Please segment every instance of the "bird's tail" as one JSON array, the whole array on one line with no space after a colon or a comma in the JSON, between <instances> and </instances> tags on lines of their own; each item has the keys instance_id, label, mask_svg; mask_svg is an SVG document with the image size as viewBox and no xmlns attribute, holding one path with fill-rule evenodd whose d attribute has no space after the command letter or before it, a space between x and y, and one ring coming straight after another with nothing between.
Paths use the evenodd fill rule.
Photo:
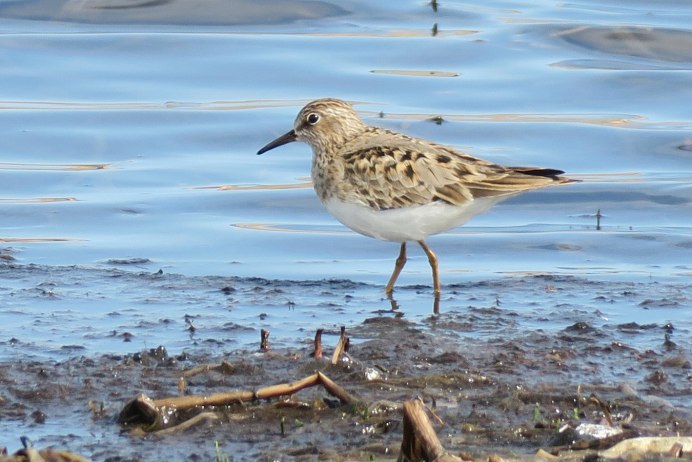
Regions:
<instances>
[{"instance_id":1,"label":"bird's tail","mask_svg":"<svg viewBox=\"0 0 692 462\"><path fill-rule=\"evenodd\" d=\"M565 173L564 171L556 169L545 168L529 167L510 167L510 169L516 172L531 176L545 177L550 178L559 183L565 183L578 182L579 180L563 177L559 176Z\"/></svg>"}]
</instances>

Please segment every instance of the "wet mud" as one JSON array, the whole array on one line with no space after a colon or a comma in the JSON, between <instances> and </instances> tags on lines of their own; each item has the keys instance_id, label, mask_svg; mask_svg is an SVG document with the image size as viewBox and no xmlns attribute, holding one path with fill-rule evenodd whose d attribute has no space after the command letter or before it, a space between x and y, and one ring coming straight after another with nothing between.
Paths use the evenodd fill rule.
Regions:
<instances>
[{"instance_id":1,"label":"wet mud","mask_svg":"<svg viewBox=\"0 0 692 462\"><path fill-rule=\"evenodd\" d=\"M541 275L449 287L440 315L411 320L404 306L397 311L383 309L345 327L352 341L346 355L334 366L329 361L339 329L325 328L324 359L312 358L314 330L308 328L289 345L272 346L271 327L268 350L260 352L258 333L256 347L230 348L209 338L178 353L169 353L165 344L125 355L111 352L85 355L73 350L66 358L40 359L19 355L0 364L0 420L17 424L16 441L35 432L51 434L41 442L97 460L119 461L198 460L304 460L395 460L402 440L402 403L412 399L422 399L445 449L467 460L485 460L491 453L506 458L532 457L539 449L562 454L575 450L603 449L626 437L692 435L692 372L689 331L684 321L690 287L669 286L662 291L678 298L660 296L660 284L640 285ZM153 399L186 395L203 395L236 390L252 390L302 379L319 370L358 399L358 404L343 405L319 386L303 390L288 398L247 401L166 414L165 429L206 411L212 412L188 429L158 432L134 423L117 422L124 405L142 393ZM546 298L557 293L564 300L574 299L586 292L610 301L624 297L640 311L680 305L681 322L621 323L605 322L597 310L580 310L567 303L547 306ZM242 304L246 293L305 292L301 282L212 279L217 286L210 296L233 294ZM491 299L480 294L515 285L517 291L531 283L542 288L545 298L526 292L537 311L531 315L517 309L510 297ZM357 284L307 283L321 304L337 298L336 292L350 290L354 297L368 288ZM623 430L619 435L591 440L578 434L579 424L598 424ZM558 328L539 327L540 316L555 318ZM450 308L463 291L470 303ZM158 282L174 293L175 285ZM13 338L21 351L20 334Z\"/></svg>"}]
</instances>

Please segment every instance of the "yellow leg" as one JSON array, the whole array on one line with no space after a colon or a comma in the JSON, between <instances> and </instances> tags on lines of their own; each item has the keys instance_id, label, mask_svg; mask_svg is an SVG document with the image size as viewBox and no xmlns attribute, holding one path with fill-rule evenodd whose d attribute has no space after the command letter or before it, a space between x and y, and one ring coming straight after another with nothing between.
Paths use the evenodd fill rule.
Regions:
<instances>
[{"instance_id":1,"label":"yellow leg","mask_svg":"<svg viewBox=\"0 0 692 462\"><path fill-rule=\"evenodd\" d=\"M440 293L440 286L438 270L438 260L436 255L428 246L423 240L417 242L422 247L428 258L430 265L432 269L433 283L434 293L435 297L439 297Z\"/></svg>"},{"instance_id":2,"label":"yellow leg","mask_svg":"<svg viewBox=\"0 0 692 462\"><path fill-rule=\"evenodd\" d=\"M394 287L394 285L404 266L407 260L406 253L406 242L402 242L399 255L396 261L395 265L394 270L385 289L386 294L391 297Z\"/></svg>"}]
</instances>

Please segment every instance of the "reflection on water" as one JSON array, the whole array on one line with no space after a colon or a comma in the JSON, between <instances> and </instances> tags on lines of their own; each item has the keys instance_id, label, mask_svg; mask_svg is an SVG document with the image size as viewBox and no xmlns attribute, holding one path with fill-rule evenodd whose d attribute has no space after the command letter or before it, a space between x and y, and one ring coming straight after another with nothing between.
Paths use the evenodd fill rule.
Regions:
<instances>
[{"instance_id":1,"label":"reflection on water","mask_svg":"<svg viewBox=\"0 0 692 462\"><path fill-rule=\"evenodd\" d=\"M499 114L478 114L470 115L450 114L434 115L444 121L471 122L513 122L530 123L534 122L543 123L551 122L562 123L570 123L605 125L615 127L629 127L654 128L661 124L647 123L645 117L636 115L574 114L509 114L503 113ZM433 120L433 114L401 114L379 113L378 118L387 118L413 120Z\"/></svg>"},{"instance_id":2,"label":"reflection on water","mask_svg":"<svg viewBox=\"0 0 692 462\"><path fill-rule=\"evenodd\" d=\"M217 24L232 25L281 23L307 19L316 19L346 14L345 10L338 6L328 2L307 0L266 0L260 3L250 0L205 0L192 2L184 1L160 0L27 0L20 2L8 2L0 8L0 14L5 16L30 19L108 23L203 24Z\"/></svg>"},{"instance_id":3,"label":"reflection on water","mask_svg":"<svg viewBox=\"0 0 692 462\"><path fill-rule=\"evenodd\" d=\"M439 31L435 22L431 30L421 30L417 29L407 30L390 30L375 32L371 31L365 32L342 32L320 33L309 33L300 35L311 35L323 37L371 37L375 38L379 37L384 38L388 37L393 38L404 38L427 37L429 36L438 37L466 36L476 34L480 31L472 30L449 30Z\"/></svg>"},{"instance_id":4,"label":"reflection on water","mask_svg":"<svg viewBox=\"0 0 692 462\"><path fill-rule=\"evenodd\" d=\"M64 238L32 238L10 237L0 237L0 243L51 243L68 242L72 241L73 242L77 241L76 239Z\"/></svg>"},{"instance_id":5,"label":"reflection on water","mask_svg":"<svg viewBox=\"0 0 692 462\"><path fill-rule=\"evenodd\" d=\"M26 204L35 203L58 202L67 202L76 201L77 199L73 197L67 197L63 198L55 197L42 197L40 198L18 198L14 199L6 198L0 198L0 203L22 203Z\"/></svg>"},{"instance_id":6,"label":"reflection on water","mask_svg":"<svg viewBox=\"0 0 692 462\"><path fill-rule=\"evenodd\" d=\"M260 231L267 231L285 233L319 234L341 234L350 232L341 228L329 230L325 229L312 229L306 226L293 228L284 226L279 226L268 223L235 223L231 225L238 228Z\"/></svg>"},{"instance_id":7,"label":"reflection on water","mask_svg":"<svg viewBox=\"0 0 692 462\"><path fill-rule=\"evenodd\" d=\"M96 170L101 170L109 167L109 164L51 164L29 163L5 162L0 162L0 170L8 170L31 171L37 170L46 171L73 171Z\"/></svg>"},{"instance_id":8,"label":"reflection on water","mask_svg":"<svg viewBox=\"0 0 692 462\"><path fill-rule=\"evenodd\" d=\"M224 191L240 191L263 190L276 190L299 189L311 188L313 183L309 182L310 183L282 184L250 185L230 185L208 186L201 186L193 188L195 189L214 189Z\"/></svg>"},{"instance_id":9,"label":"reflection on water","mask_svg":"<svg viewBox=\"0 0 692 462\"><path fill-rule=\"evenodd\" d=\"M692 69L692 31L649 27L610 27L588 26L584 25L570 28L560 28L552 32L554 36L563 40L570 44L575 45L610 56L622 56L631 62L631 58L641 58L657 62L678 63L681 69Z\"/></svg>"},{"instance_id":10,"label":"reflection on water","mask_svg":"<svg viewBox=\"0 0 692 462\"><path fill-rule=\"evenodd\" d=\"M436 71L414 70L373 70L369 72L376 74L397 75L405 76L426 77L458 77L460 74L454 72Z\"/></svg>"},{"instance_id":11,"label":"reflection on water","mask_svg":"<svg viewBox=\"0 0 692 462\"><path fill-rule=\"evenodd\" d=\"M0 101L0 110L45 110L50 111L65 110L69 111L86 110L104 110L108 111L127 110L215 110L243 110L273 107L292 107L300 102L288 100L273 101L263 100L248 100L246 101L223 101L201 102L186 102L168 101L160 103L144 102L90 102L30 101Z\"/></svg>"}]
</instances>

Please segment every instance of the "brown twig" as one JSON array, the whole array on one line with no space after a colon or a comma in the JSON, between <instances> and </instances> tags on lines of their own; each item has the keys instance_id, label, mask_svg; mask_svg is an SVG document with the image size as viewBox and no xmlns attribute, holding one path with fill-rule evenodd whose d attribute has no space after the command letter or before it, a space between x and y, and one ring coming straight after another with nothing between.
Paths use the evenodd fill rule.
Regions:
<instances>
[{"instance_id":1,"label":"brown twig","mask_svg":"<svg viewBox=\"0 0 692 462\"><path fill-rule=\"evenodd\" d=\"M607 404L600 400L595 394L591 394L588 400L598 405L603 413L606 420L609 426L612 427L614 426L611 414Z\"/></svg>"},{"instance_id":2,"label":"brown twig","mask_svg":"<svg viewBox=\"0 0 692 462\"><path fill-rule=\"evenodd\" d=\"M305 388L319 384L319 378L317 373L312 375L292 383L275 385L259 389L255 393L255 397L258 399L266 399L280 396L293 394Z\"/></svg>"},{"instance_id":3,"label":"brown twig","mask_svg":"<svg viewBox=\"0 0 692 462\"><path fill-rule=\"evenodd\" d=\"M89 460L79 455L60 450L48 449L37 450L33 448L25 448L15 452L14 456L8 457L0 453L0 461L26 461L30 462L49 461L54 461L58 460L64 462L89 462Z\"/></svg>"},{"instance_id":4,"label":"brown twig","mask_svg":"<svg viewBox=\"0 0 692 462\"><path fill-rule=\"evenodd\" d=\"M357 400L344 389L340 386L334 382L321 372L317 372L316 376L317 375L321 384L327 392L336 397L340 400L342 404L354 404Z\"/></svg>"},{"instance_id":5,"label":"brown twig","mask_svg":"<svg viewBox=\"0 0 692 462\"><path fill-rule=\"evenodd\" d=\"M431 408L427 408L427 409L430 414L441 427L445 427L445 423Z\"/></svg>"},{"instance_id":6,"label":"brown twig","mask_svg":"<svg viewBox=\"0 0 692 462\"><path fill-rule=\"evenodd\" d=\"M462 461L458 457L448 454L440 442L425 412L425 408L419 400L411 400L404 403L403 435L400 452L397 461L404 462L432 461L443 462Z\"/></svg>"},{"instance_id":7,"label":"brown twig","mask_svg":"<svg viewBox=\"0 0 692 462\"><path fill-rule=\"evenodd\" d=\"M234 372L234 366L226 361L223 361L219 364L206 364L200 365L188 370L184 371L181 375L182 377L186 378L211 371L217 372L223 374L230 374Z\"/></svg>"},{"instance_id":8,"label":"brown twig","mask_svg":"<svg viewBox=\"0 0 692 462\"><path fill-rule=\"evenodd\" d=\"M262 329L261 330L261 336L260 351L265 352L269 351L270 350L269 337L270 333L268 330Z\"/></svg>"},{"instance_id":9,"label":"brown twig","mask_svg":"<svg viewBox=\"0 0 692 462\"><path fill-rule=\"evenodd\" d=\"M316 332L314 340L314 352L310 355L316 359L321 359L323 354L321 337L324 330L325 329L320 328Z\"/></svg>"},{"instance_id":10,"label":"brown twig","mask_svg":"<svg viewBox=\"0 0 692 462\"><path fill-rule=\"evenodd\" d=\"M336 346L332 357L331 364L336 366L347 347L349 341L347 336L346 338L345 326L341 326L341 331L339 340Z\"/></svg>"},{"instance_id":11,"label":"brown twig","mask_svg":"<svg viewBox=\"0 0 692 462\"><path fill-rule=\"evenodd\" d=\"M181 395L185 393L186 386L186 382L184 376L180 376L178 379L178 390Z\"/></svg>"},{"instance_id":12,"label":"brown twig","mask_svg":"<svg viewBox=\"0 0 692 462\"><path fill-rule=\"evenodd\" d=\"M251 401L255 396L254 392L250 391L235 391L233 392L224 392L207 395L195 395L164 398L153 400L154 406L158 408L164 407L174 407L178 409L187 409L199 406L222 406L244 401Z\"/></svg>"},{"instance_id":13,"label":"brown twig","mask_svg":"<svg viewBox=\"0 0 692 462\"><path fill-rule=\"evenodd\" d=\"M117 419L121 424L144 423L147 431L159 430L163 425L163 413L172 408L183 410L199 407L214 406L225 406L260 399L266 399L293 394L303 389L317 385L322 385L326 391L340 400L344 404L354 404L357 400L344 389L320 372L318 372L295 382L280 384L266 387L253 391L238 391L219 393L208 395L195 395L170 397L153 400L142 394L126 404Z\"/></svg>"},{"instance_id":14,"label":"brown twig","mask_svg":"<svg viewBox=\"0 0 692 462\"><path fill-rule=\"evenodd\" d=\"M159 430L156 431L155 434L160 435L166 435L183 431L187 430L197 425L204 423L209 423L218 421L219 417L215 413L211 412L203 412L189 419L184 421L177 425Z\"/></svg>"}]
</instances>

